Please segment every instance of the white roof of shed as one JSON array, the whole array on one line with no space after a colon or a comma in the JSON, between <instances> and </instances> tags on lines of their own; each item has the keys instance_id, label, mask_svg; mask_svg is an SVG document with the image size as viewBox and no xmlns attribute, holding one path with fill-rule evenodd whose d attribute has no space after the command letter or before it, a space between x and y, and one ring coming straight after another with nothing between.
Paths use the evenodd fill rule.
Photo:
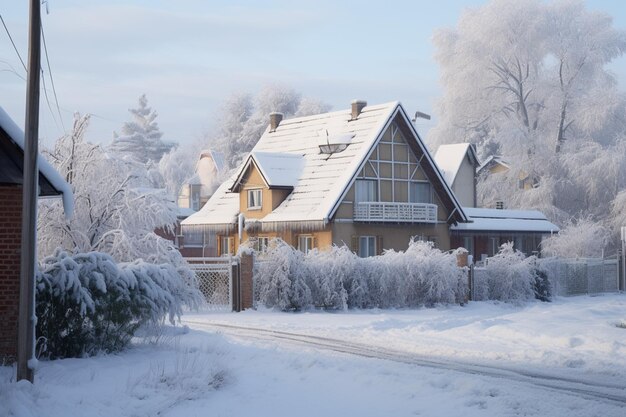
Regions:
<instances>
[{"instance_id":1,"label":"white roof of shed","mask_svg":"<svg viewBox=\"0 0 626 417\"><path fill-rule=\"evenodd\" d=\"M540 211L534 210L507 210L480 208L472 208L464 207L463 209L470 219L471 223L461 223L451 226L451 230L458 231L474 231L529 232L550 233L559 231L559 228L548 220Z\"/></svg>"},{"instance_id":2,"label":"white roof of shed","mask_svg":"<svg viewBox=\"0 0 626 417\"><path fill-rule=\"evenodd\" d=\"M74 199L71 187L61 176L53 166L44 158L38 153L37 160L38 170L62 196L65 215L68 219L72 217L74 206ZM7 114L1 106L0 108L0 126L23 151L25 144L25 137L22 130Z\"/></svg>"},{"instance_id":3,"label":"white roof of shed","mask_svg":"<svg viewBox=\"0 0 626 417\"><path fill-rule=\"evenodd\" d=\"M452 186L467 153L473 151L469 143L460 143L458 144L448 144L439 146L434 157L435 162L442 173L448 185Z\"/></svg>"}]
</instances>

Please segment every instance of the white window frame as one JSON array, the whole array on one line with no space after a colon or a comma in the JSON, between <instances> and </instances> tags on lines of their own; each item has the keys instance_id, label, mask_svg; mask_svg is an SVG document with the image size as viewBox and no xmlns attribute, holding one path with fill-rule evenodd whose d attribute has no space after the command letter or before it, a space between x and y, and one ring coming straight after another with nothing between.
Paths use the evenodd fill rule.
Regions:
<instances>
[{"instance_id":1,"label":"white window frame","mask_svg":"<svg viewBox=\"0 0 626 417\"><path fill-rule=\"evenodd\" d=\"M263 201L262 194L262 189L251 189L247 190L247 206L248 210L258 210L262 209L262 199ZM251 205L251 201L252 202L256 203L253 205ZM258 198L254 198L255 194Z\"/></svg>"},{"instance_id":2,"label":"white window frame","mask_svg":"<svg viewBox=\"0 0 626 417\"><path fill-rule=\"evenodd\" d=\"M377 240L376 236L358 236L358 256L363 258L372 256L376 256L377 250L376 246L377 244Z\"/></svg>"},{"instance_id":3,"label":"white window frame","mask_svg":"<svg viewBox=\"0 0 626 417\"><path fill-rule=\"evenodd\" d=\"M368 202L376 202L379 200L378 195L378 186L377 181L373 180L365 179L367 180L361 179L357 179L355 182L355 203ZM368 188L372 188L367 190L367 196L360 195L363 193L358 191L361 187L358 185L364 185L367 184Z\"/></svg>"},{"instance_id":4,"label":"white window frame","mask_svg":"<svg viewBox=\"0 0 626 417\"><path fill-rule=\"evenodd\" d=\"M192 189L190 200L191 200L191 209L195 211L199 211L200 207L200 191L198 190L194 192Z\"/></svg>"},{"instance_id":5,"label":"white window frame","mask_svg":"<svg viewBox=\"0 0 626 417\"><path fill-rule=\"evenodd\" d=\"M500 246L499 240L500 241L499 237L490 237L488 238L488 242L489 248L488 246L488 251L491 255L489 256L493 256L495 255L499 252Z\"/></svg>"},{"instance_id":6,"label":"white window frame","mask_svg":"<svg viewBox=\"0 0 626 417\"><path fill-rule=\"evenodd\" d=\"M310 250L314 249L314 236L312 235L299 235L298 238L298 250L299 250L305 254L307 254Z\"/></svg>"},{"instance_id":7,"label":"white window frame","mask_svg":"<svg viewBox=\"0 0 626 417\"><path fill-rule=\"evenodd\" d=\"M429 181L414 181L414 180L409 182L409 195L408 200L412 203L420 203L433 204L433 188ZM428 185L428 194L427 201L417 201L417 197L413 191L413 185L419 185L417 184Z\"/></svg>"},{"instance_id":8,"label":"white window frame","mask_svg":"<svg viewBox=\"0 0 626 417\"><path fill-rule=\"evenodd\" d=\"M235 247L234 246L234 238L231 236L220 236L220 256L233 255L235 254L230 252L232 251L230 250L231 246ZM231 244L232 241L232 245Z\"/></svg>"},{"instance_id":9,"label":"white window frame","mask_svg":"<svg viewBox=\"0 0 626 417\"><path fill-rule=\"evenodd\" d=\"M253 246L255 251L259 253L266 253L268 249L269 245L269 242L270 238L266 236L262 236L254 238Z\"/></svg>"}]
</instances>

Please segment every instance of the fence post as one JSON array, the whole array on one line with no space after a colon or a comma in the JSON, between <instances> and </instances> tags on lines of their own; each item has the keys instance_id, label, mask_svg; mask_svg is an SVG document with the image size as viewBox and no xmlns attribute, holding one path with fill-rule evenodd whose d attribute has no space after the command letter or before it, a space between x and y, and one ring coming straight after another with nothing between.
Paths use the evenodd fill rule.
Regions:
<instances>
[{"instance_id":1,"label":"fence post","mask_svg":"<svg viewBox=\"0 0 626 417\"><path fill-rule=\"evenodd\" d=\"M243 252L240 256L239 277L240 275L240 309L242 310L254 307L253 306L253 281L254 259L254 255L251 253Z\"/></svg>"},{"instance_id":2,"label":"fence post","mask_svg":"<svg viewBox=\"0 0 626 417\"><path fill-rule=\"evenodd\" d=\"M622 250L618 251L617 262L617 289L622 292L625 290L624 285L624 281L626 281L626 262L624 262L624 249L622 248ZM622 247L625 245L622 240Z\"/></svg>"},{"instance_id":3,"label":"fence post","mask_svg":"<svg viewBox=\"0 0 626 417\"><path fill-rule=\"evenodd\" d=\"M457 267L461 268L468 267L468 251L461 248L457 253ZM465 298L464 303L466 303L473 298L471 296L472 288L472 283L471 274L472 270L471 265L468 271L468 287L469 291Z\"/></svg>"},{"instance_id":4,"label":"fence post","mask_svg":"<svg viewBox=\"0 0 626 417\"><path fill-rule=\"evenodd\" d=\"M240 270L240 266L238 262L230 262L231 274L231 295L232 311L236 312L240 312L242 310L241 305L241 289Z\"/></svg>"}]
</instances>

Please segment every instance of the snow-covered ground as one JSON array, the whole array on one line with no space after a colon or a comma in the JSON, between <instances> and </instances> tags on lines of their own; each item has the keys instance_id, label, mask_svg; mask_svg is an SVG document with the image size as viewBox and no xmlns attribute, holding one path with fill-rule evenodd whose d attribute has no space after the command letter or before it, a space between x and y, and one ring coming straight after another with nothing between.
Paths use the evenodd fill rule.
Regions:
<instances>
[{"instance_id":1,"label":"snow-covered ground","mask_svg":"<svg viewBox=\"0 0 626 417\"><path fill-rule=\"evenodd\" d=\"M562 390L550 388L514 376L485 374L480 369L518 369L584 381L599 381L607 386L626 379L626 296L622 295L560 299L553 303L532 303L521 306L491 303L472 303L467 306L417 310L282 313L268 311L221 314L189 314L183 319L190 329L170 328L159 337L137 342L133 348L121 354L40 363L35 385L10 383L14 370L0 366L0 415L29 416L224 416L245 415L264 416L285 415L308 416L447 416L451 415L480 416L530 415L543 416L626 416L626 402L581 396L565 381ZM472 373L435 366L421 366L401 361L371 358L324 348L322 343L300 343L291 336L282 339L271 335L286 336L293 334L313 336L312 341L328 341L327 346L370 346L374 349L388 349L440 362L478 364ZM626 400L626 390L613 388L611 392Z\"/></svg>"}]
</instances>

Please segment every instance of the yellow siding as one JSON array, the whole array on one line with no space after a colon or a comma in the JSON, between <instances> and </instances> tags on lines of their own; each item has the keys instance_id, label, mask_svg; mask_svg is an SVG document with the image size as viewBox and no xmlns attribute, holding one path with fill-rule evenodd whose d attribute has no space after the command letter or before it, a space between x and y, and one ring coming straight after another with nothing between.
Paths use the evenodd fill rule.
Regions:
<instances>
[{"instance_id":1,"label":"yellow siding","mask_svg":"<svg viewBox=\"0 0 626 417\"><path fill-rule=\"evenodd\" d=\"M289 194L290 190L280 189L269 189L265 184L261 175L254 165L251 165L242 182L242 186L240 194L240 211L246 218L259 219L264 217L280 205ZM262 189L262 205L261 209L248 209L248 190Z\"/></svg>"}]
</instances>

